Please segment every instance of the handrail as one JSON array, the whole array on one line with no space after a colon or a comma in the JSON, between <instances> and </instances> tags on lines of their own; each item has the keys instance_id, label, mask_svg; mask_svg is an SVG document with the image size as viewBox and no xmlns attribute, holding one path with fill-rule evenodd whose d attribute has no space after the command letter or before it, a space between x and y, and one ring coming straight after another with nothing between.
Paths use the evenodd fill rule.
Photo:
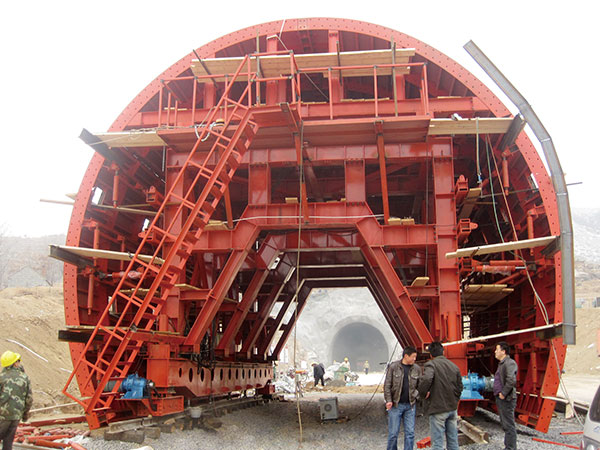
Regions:
<instances>
[{"instance_id":1,"label":"handrail","mask_svg":"<svg viewBox=\"0 0 600 450\"><path fill-rule=\"evenodd\" d=\"M222 77L225 81L225 91L229 93L235 81L243 81L247 83L244 93L248 107L261 105L261 83L274 82L284 82L289 83L290 87L291 102L301 114L302 94L300 75L308 76L314 73L328 72L329 108L329 116L332 121L335 117L333 96L331 94L333 87L332 72L338 70L341 76L345 70L372 70L373 83L374 117L379 117L380 107L378 80L382 72L392 69L392 77L397 68L421 69L419 89L421 103L420 114L429 116L429 107L426 62L371 64L341 65L325 67L311 67L299 69L293 50L280 50L271 52L259 52L246 55L235 74L227 73L213 73L204 75L188 76L161 79L161 88L159 94L158 124L162 126L164 107L163 102L164 89L168 89L169 95L166 100L168 105L167 116L167 126L172 121L171 108L172 98L177 96L167 84L174 81L195 80L192 96L192 119L195 124L196 112L197 84ZM276 55L289 55L290 59L289 73L277 76L261 76L259 58ZM224 119L226 123L230 118L229 103L236 104L229 99L223 105L222 100L229 97L223 93L220 102L212 109L217 110L224 108ZM177 106L174 113L175 119L173 126L177 126ZM253 71L252 64L253 57L257 60Z\"/></svg>"}]
</instances>

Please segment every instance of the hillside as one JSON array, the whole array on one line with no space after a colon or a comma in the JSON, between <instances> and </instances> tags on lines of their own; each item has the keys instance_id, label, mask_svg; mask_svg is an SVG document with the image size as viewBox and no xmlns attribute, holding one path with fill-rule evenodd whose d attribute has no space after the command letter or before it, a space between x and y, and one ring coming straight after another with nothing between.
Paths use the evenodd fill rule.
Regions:
<instances>
[{"instance_id":1,"label":"hillside","mask_svg":"<svg viewBox=\"0 0 600 450\"><path fill-rule=\"evenodd\" d=\"M66 235L51 235L33 238L24 237L0 236L0 289L8 287L56 286L61 284L63 263L47 256L49 244L65 245Z\"/></svg>"}]
</instances>

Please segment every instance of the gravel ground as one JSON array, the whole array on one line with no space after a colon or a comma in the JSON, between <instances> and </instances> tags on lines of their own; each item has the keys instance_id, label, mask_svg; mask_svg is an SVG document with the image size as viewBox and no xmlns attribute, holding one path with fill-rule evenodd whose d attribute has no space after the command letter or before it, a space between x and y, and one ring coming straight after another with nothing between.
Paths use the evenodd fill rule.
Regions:
<instances>
[{"instance_id":1,"label":"gravel ground","mask_svg":"<svg viewBox=\"0 0 600 450\"><path fill-rule=\"evenodd\" d=\"M296 401L284 402L275 401L268 404L237 411L223 416L217 420L223 424L218 428L197 429L168 434L162 433L160 439L147 439L143 444L154 450L233 449L239 450L282 449L382 449L386 447L387 435L387 421L382 394L377 394L369 404L370 394L337 394L341 416L348 416L350 421L320 424L318 398L332 396L328 393L310 392L300 402L303 431L303 442L299 444ZM567 448L532 441L532 436L573 445L579 445L580 435L561 436L559 432L582 430L576 419L569 420L554 418L548 435L518 425L518 448L523 449L552 449ZM497 416L479 409L475 416L469 419L471 423L487 430L491 438L489 444L464 446L465 449L502 449L503 433ZM83 445L89 450L127 450L140 448L142 445L95 439L90 439ZM416 417L416 441L429 435L427 417ZM403 442L401 433L398 442Z\"/></svg>"}]
</instances>

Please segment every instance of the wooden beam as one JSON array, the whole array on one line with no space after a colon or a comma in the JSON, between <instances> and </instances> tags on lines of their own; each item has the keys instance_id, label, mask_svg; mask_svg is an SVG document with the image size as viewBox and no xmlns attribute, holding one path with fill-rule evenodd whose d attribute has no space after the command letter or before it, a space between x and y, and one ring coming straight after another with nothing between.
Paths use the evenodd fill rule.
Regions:
<instances>
[{"instance_id":1,"label":"wooden beam","mask_svg":"<svg viewBox=\"0 0 600 450\"><path fill-rule=\"evenodd\" d=\"M511 118L479 118L478 120L472 119L430 119L428 135L461 135L470 134L474 135L478 133L481 134L505 134L514 120Z\"/></svg>"},{"instance_id":2,"label":"wooden beam","mask_svg":"<svg viewBox=\"0 0 600 450\"><path fill-rule=\"evenodd\" d=\"M128 261L133 260L134 253L113 251L88 248L60 245L50 245L51 250L55 248L73 255L91 258L97 258L113 260ZM139 259L145 262L152 262L161 266L164 262L163 258L155 257L150 255L138 255Z\"/></svg>"},{"instance_id":3,"label":"wooden beam","mask_svg":"<svg viewBox=\"0 0 600 450\"><path fill-rule=\"evenodd\" d=\"M145 131L129 131L113 132L95 133L94 135L101 141L109 147L162 147L166 144L157 133L157 130L147 130Z\"/></svg>"},{"instance_id":4,"label":"wooden beam","mask_svg":"<svg viewBox=\"0 0 600 450\"><path fill-rule=\"evenodd\" d=\"M473 256L477 255L495 253L513 250L539 247L541 246L545 246L553 242L558 236L548 236L545 237L509 242L459 249L454 252L450 252L445 255L447 259L457 258L465 256Z\"/></svg>"},{"instance_id":5,"label":"wooden beam","mask_svg":"<svg viewBox=\"0 0 600 450\"><path fill-rule=\"evenodd\" d=\"M483 341L507 336L532 332L536 332L548 329L561 328L563 327L563 323L556 323L552 324L546 325L536 327L518 330L508 331L496 334L482 336L445 343L441 344L445 347L473 342Z\"/></svg>"}]
</instances>

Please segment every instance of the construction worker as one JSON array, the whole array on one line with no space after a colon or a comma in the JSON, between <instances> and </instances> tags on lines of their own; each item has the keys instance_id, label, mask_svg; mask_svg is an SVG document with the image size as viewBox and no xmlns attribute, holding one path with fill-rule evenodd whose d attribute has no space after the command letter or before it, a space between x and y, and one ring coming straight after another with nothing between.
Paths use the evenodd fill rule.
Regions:
<instances>
[{"instance_id":1,"label":"construction worker","mask_svg":"<svg viewBox=\"0 0 600 450\"><path fill-rule=\"evenodd\" d=\"M31 385L28 377L25 373L21 361L21 356L17 353L10 351L5 351L0 358L0 362L3 369L0 375L0 439L3 443L3 450L11 450L18 425L21 420L27 421L29 412L33 402Z\"/></svg>"},{"instance_id":2,"label":"construction worker","mask_svg":"<svg viewBox=\"0 0 600 450\"><path fill-rule=\"evenodd\" d=\"M349 372L350 370L350 365L349 360L346 356L340 366L341 367L345 367Z\"/></svg>"},{"instance_id":3,"label":"construction worker","mask_svg":"<svg viewBox=\"0 0 600 450\"><path fill-rule=\"evenodd\" d=\"M314 387L318 387L318 382L321 381L321 384L323 388L324 386L324 379L325 369L322 363L318 363L314 362L312 364L313 369L314 383Z\"/></svg>"},{"instance_id":4,"label":"construction worker","mask_svg":"<svg viewBox=\"0 0 600 450\"><path fill-rule=\"evenodd\" d=\"M370 366L368 360L366 360L363 366L365 374L366 375L368 375L369 370Z\"/></svg>"}]
</instances>

